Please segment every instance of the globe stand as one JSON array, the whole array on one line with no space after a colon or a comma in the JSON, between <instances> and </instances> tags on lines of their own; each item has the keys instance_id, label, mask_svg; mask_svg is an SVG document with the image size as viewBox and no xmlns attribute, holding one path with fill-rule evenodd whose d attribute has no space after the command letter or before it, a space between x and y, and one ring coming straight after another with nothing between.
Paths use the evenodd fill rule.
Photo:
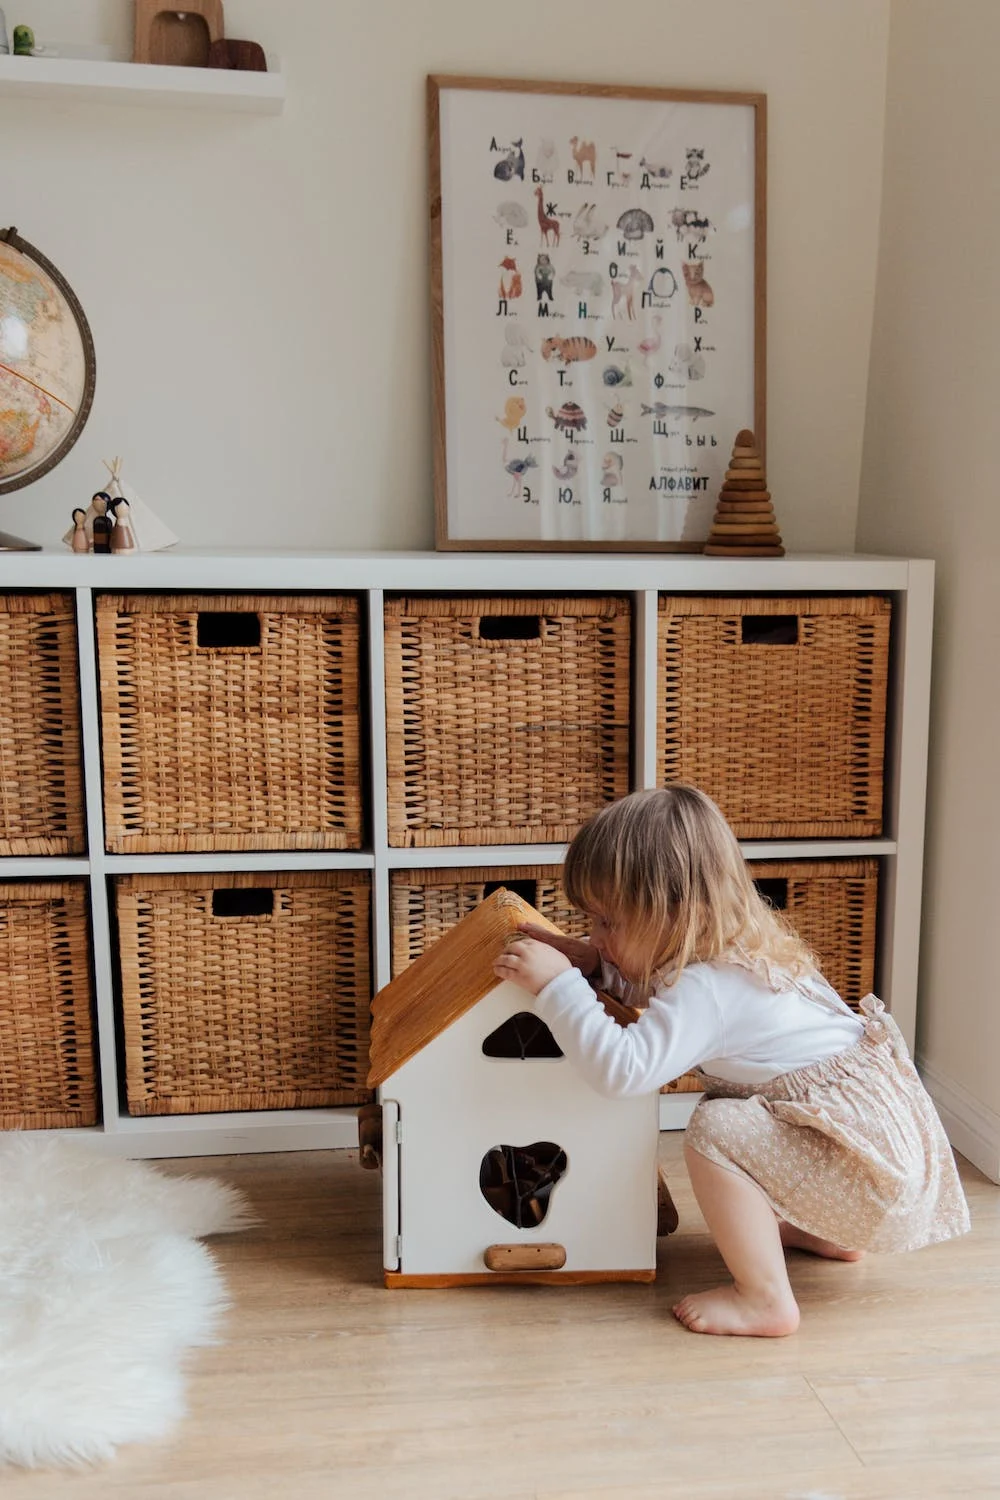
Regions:
<instances>
[{"instance_id":1,"label":"globe stand","mask_svg":"<svg viewBox=\"0 0 1000 1500\"><path fill-rule=\"evenodd\" d=\"M0 552L27 551L43 550L41 545L2 531L0 531Z\"/></svg>"}]
</instances>

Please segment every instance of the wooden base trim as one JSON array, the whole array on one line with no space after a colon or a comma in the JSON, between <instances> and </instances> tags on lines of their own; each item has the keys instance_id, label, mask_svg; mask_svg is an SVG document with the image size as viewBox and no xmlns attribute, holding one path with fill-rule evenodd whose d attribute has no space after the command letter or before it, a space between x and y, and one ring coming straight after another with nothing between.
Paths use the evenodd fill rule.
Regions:
<instances>
[{"instance_id":1,"label":"wooden base trim","mask_svg":"<svg viewBox=\"0 0 1000 1500\"><path fill-rule=\"evenodd\" d=\"M407 1288L432 1289L474 1285L559 1284L570 1286L603 1283L628 1282L649 1284L656 1280L656 1269L639 1270L543 1271L496 1273L485 1272L480 1273L411 1274L388 1271L384 1273L385 1284L388 1289Z\"/></svg>"}]
</instances>

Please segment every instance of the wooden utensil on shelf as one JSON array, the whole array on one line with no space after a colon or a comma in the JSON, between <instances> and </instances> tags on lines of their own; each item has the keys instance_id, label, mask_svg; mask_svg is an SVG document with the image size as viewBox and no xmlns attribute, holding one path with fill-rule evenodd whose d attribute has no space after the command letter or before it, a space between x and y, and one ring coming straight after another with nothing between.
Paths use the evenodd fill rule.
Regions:
<instances>
[{"instance_id":1,"label":"wooden utensil on shelf","mask_svg":"<svg viewBox=\"0 0 1000 1500\"><path fill-rule=\"evenodd\" d=\"M260 44L255 41L225 38L212 43L207 60L207 67L247 71L267 72L267 66L265 54Z\"/></svg>"},{"instance_id":2,"label":"wooden utensil on shelf","mask_svg":"<svg viewBox=\"0 0 1000 1500\"><path fill-rule=\"evenodd\" d=\"M210 47L224 37L223 0L185 0L181 8L164 6L161 0L136 0L133 62L178 66L208 66Z\"/></svg>"}]
</instances>

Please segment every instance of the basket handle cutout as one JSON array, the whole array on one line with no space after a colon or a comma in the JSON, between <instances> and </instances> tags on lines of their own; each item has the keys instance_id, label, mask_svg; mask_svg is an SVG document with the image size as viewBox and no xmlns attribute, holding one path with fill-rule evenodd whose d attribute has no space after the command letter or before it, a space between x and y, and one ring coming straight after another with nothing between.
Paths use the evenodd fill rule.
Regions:
<instances>
[{"instance_id":1,"label":"basket handle cutout","mask_svg":"<svg viewBox=\"0 0 1000 1500\"><path fill-rule=\"evenodd\" d=\"M483 888L483 900L498 890L507 890L512 892L530 905L537 908L537 879L500 879L486 882Z\"/></svg>"},{"instance_id":2,"label":"basket handle cutout","mask_svg":"<svg viewBox=\"0 0 1000 1500\"><path fill-rule=\"evenodd\" d=\"M774 909L783 911L787 909L788 892L788 879L779 877L771 878L766 877L753 881L758 892Z\"/></svg>"},{"instance_id":3,"label":"basket handle cutout","mask_svg":"<svg viewBox=\"0 0 1000 1500\"><path fill-rule=\"evenodd\" d=\"M261 625L259 613L251 612L221 611L204 611L197 614L197 644L200 649L246 649L259 648L261 644Z\"/></svg>"},{"instance_id":4,"label":"basket handle cutout","mask_svg":"<svg viewBox=\"0 0 1000 1500\"><path fill-rule=\"evenodd\" d=\"M241 888L215 888L212 893L212 916L220 918L240 918L273 915L275 893L273 889L255 887Z\"/></svg>"},{"instance_id":5,"label":"basket handle cutout","mask_svg":"<svg viewBox=\"0 0 1000 1500\"><path fill-rule=\"evenodd\" d=\"M541 639L541 621L539 615L490 615L479 617L479 637L485 640L522 640Z\"/></svg>"},{"instance_id":6,"label":"basket handle cutout","mask_svg":"<svg viewBox=\"0 0 1000 1500\"><path fill-rule=\"evenodd\" d=\"M799 617L795 615L743 615L741 619L741 629L742 643L749 645L797 645L799 641Z\"/></svg>"}]
</instances>

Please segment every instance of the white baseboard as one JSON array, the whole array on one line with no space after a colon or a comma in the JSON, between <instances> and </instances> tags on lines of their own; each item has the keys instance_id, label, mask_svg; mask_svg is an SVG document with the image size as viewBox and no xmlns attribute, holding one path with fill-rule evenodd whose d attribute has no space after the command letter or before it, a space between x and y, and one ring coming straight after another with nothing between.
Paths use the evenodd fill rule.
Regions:
<instances>
[{"instance_id":1,"label":"white baseboard","mask_svg":"<svg viewBox=\"0 0 1000 1500\"><path fill-rule=\"evenodd\" d=\"M918 1057L917 1066L926 1088L937 1108L951 1145L993 1182L1000 1184L1000 1115L985 1106L960 1084L942 1075Z\"/></svg>"}]
</instances>

